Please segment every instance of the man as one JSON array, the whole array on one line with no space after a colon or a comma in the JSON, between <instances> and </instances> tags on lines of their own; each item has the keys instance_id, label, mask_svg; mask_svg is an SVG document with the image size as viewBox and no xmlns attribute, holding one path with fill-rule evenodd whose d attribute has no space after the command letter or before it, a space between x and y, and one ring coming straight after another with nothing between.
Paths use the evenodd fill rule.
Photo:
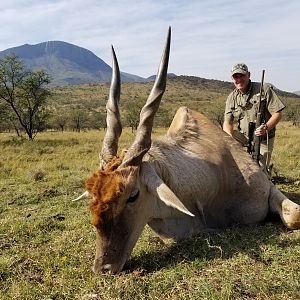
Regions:
<instances>
[{"instance_id":1,"label":"man","mask_svg":"<svg viewBox=\"0 0 300 300\"><path fill-rule=\"evenodd\" d=\"M260 83L250 81L250 73L247 66L243 63L238 63L233 66L231 70L231 78L234 84L235 88L229 95L226 102L225 112L224 117L223 130L236 139L244 146L247 146L249 139L249 122L256 122L256 118L258 110L260 93ZM266 101L265 115L263 117L264 123L255 130L254 135L261 137L262 143L261 141L260 151L261 157L260 161L266 170L268 170L274 143L276 126L282 117L282 111L285 107L274 91L273 88L266 84L263 85L263 94L260 101ZM235 129L235 119L237 123L237 132Z\"/></svg>"}]
</instances>

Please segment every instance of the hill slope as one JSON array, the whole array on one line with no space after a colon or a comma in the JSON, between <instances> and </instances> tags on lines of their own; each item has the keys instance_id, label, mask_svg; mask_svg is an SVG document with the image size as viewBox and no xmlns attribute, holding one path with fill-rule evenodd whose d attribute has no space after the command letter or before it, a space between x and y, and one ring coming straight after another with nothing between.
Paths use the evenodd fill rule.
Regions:
<instances>
[{"instance_id":1,"label":"hill slope","mask_svg":"<svg viewBox=\"0 0 300 300\"><path fill-rule=\"evenodd\" d=\"M31 70L44 69L52 76L52 85L78 84L83 83L108 82L111 78L111 67L90 51L84 48L75 45L60 41L49 41L33 45L26 44L18 47L10 48L0 52L0 57L4 57L13 53L23 60L27 68ZM132 74L122 73L122 81L127 82L138 82L143 81L146 79Z\"/></svg>"},{"instance_id":2,"label":"hill slope","mask_svg":"<svg viewBox=\"0 0 300 300\"><path fill-rule=\"evenodd\" d=\"M13 53L23 60L26 67L30 70L45 69L52 77L51 86L61 86L71 84L102 83L110 82L112 71L111 67L89 50L63 41L49 41L33 45L25 44L21 46L10 48L0 52L0 58L2 58ZM122 82L146 82L155 80L156 75L145 78L132 74L121 72L121 78ZM193 76L189 76L192 81L199 80L203 83L205 80L208 87L215 81L218 82L223 82L218 80L211 80ZM292 96L296 94L299 95L300 91L292 93L282 91L274 87L275 90L281 95ZM172 73L168 73L168 78L173 78L178 76Z\"/></svg>"}]
</instances>

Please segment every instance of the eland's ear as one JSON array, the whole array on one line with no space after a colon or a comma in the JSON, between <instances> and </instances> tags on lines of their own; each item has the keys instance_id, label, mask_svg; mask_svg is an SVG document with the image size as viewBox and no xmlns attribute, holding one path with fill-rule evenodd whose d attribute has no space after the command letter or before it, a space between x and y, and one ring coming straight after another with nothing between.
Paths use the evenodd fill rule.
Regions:
<instances>
[{"instance_id":1,"label":"eland's ear","mask_svg":"<svg viewBox=\"0 0 300 300\"><path fill-rule=\"evenodd\" d=\"M154 194L163 202L168 206L172 207L190 216L194 217L194 213L193 215L184 205L180 200L172 191L162 180L157 174L153 167L147 162L143 162L142 164L143 174L143 179L148 188L150 192Z\"/></svg>"},{"instance_id":2,"label":"eland's ear","mask_svg":"<svg viewBox=\"0 0 300 300\"><path fill-rule=\"evenodd\" d=\"M193 215L183 204L180 200L165 183L161 180L160 184L157 186L156 187L156 191L159 198L168 206L170 206L177 209L182 212L190 216L194 217L194 213Z\"/></svg>"}]
</instances>

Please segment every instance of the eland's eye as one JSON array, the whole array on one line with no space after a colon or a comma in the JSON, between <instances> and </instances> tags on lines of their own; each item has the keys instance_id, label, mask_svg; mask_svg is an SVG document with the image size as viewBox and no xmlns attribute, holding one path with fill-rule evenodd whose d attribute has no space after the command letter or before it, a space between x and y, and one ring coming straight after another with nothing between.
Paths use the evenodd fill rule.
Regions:
<instances>
[{"instance_id":1,"label":"eland's eye","mask_svg":"<svg viewBox=\"0 0 300 300\"><path fill-rule=\"evenodd\" d=\"M127 203L132 203L136 201L139 195L139 191L138 191L130 197L128 198Z\"/></svg>"}]
</instances>

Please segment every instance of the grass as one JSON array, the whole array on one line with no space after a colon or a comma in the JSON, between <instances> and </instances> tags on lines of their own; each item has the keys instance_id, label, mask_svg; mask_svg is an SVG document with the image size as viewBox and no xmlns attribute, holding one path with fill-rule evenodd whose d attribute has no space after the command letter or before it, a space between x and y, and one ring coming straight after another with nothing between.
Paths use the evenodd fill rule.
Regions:
<instances>
[{"instance_id":1,"label":"grass","mask_svg":"<svg viewBox=\"0 0 300 300\"><path fill-rule=\"evenodd\" d=\"M107 274L95 276L91 270L95 248L95 237L86 202L70 202L83 191L82 185L85 177L98 166L98 154L102 139L103 132L91 131L78 133L69 132L64 133L50 132L38 135L34 141L17 140L10 134L0 134L0 252L0 299L163 299L299 299L300 279L300 231L289 231L277 220L270 220L259 226L238 227L227 229L215 235L201 235L176 243L164 244L146 227L134 250L126 270L115 276ZM300 179L299 157L300 149L299 139L300 130L287 123L280 123L274 154L277 185L293 199L300 204L300 191L296 181ZM124 130L120 144L120 149L133 138L130 130ZM156 135L164 130L156 130Z\"/></svg>"}]
</instances>

